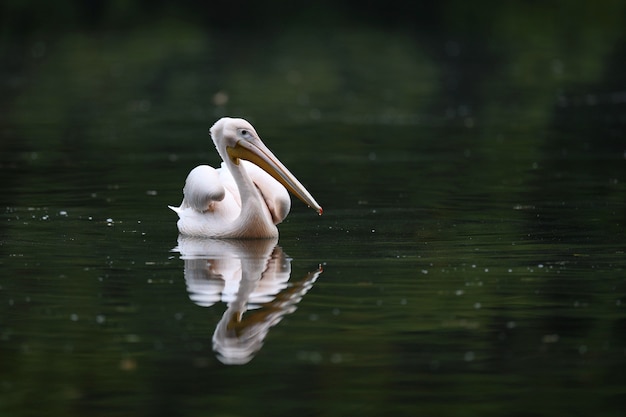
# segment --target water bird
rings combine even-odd
[[[321,215],[323,210],[307,190],[264,144],[252,125],[244,119],[224,117],[218,120],[210,129],[210,134],[218,153],[223,161],[220,168],[216,169],[206,165],[197,166],[188,174],[183,191],[183,200],[179,207],[168,206],[180,216],[177,224],[180,234],[190,236],[220,238],[272,238],[278,236],[277,224],[283,221],[289,212],[291,205],[288,190],[310,207],[314,209]]]

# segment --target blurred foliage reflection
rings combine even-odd
[[[626,51],[626,5],[623,1],[577,2],[385,2],[385,8],[369,3],[320,1],[297,7],[291,2],[108,1],[4,1],[0,7],[0,179],[2,186],[0,308],[0,414],[23,415],[227,415],[380,415],[391,410],[397,415],[519,415],[621,415],[624,396],[624,268],[626,93],[623,74]],[[178,202],[185,175],[196,163],[219,163],[206,129],[222,115],[243,116],[255,124],[262,138],[319,199],[326,213],[319,219],[297,203],[281,230],[281,246],[293,259],[294,276],[302,276],[324,262],[324,273],[294,312],[273,328],[262,351],[246,368],[227,368],[215,362],[209,339],[223,311],[193,306],[182,282],[182,261],[170,252],[176,241],[175,217],[165,206]]]

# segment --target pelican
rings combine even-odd
[[[197,166],[188,174],[183,191],[183,200],[179,207],[168,206],[180,216],[177,224],[180,234],[190,236],[221,238],[270,238],[279,237],[276,225],[283,221],[289,212],[291,203],[287,189],[321,215],[323,210],[307,190],[273,154],[264,144],[251,124],[244,119],[224,117],[217,121],[209,130],[218,153],[223,161],[219,170],[206,165]]]

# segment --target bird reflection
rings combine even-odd
[[[180,235],[175,251],[179,251],[184,262],[184,275],[190,299],[199,306],[209,307],[220,301],[227,303],[227,309],[217,325],[213,335],[213,348],[219,360],[226,364],[244,364],[249,362],[261,348],[270,328],[279,323],[286,315],[294,312],[302,298],[312,286],[322,271],[321,267],[296,281],[289,281],[291,270],[291,260],[277,244],[279,239],[237,240],[223,240],[192,237]]]

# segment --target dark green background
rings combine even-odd
[[[0,415],[147,415],[297,415],[622,416],[626,395],[625,278],[626,152],[626,2],[570,2],[253,2],[136,1],[50,2],[4,1],[0,13]],[[206,129],[223,115],[245,117],[253,123],[265,142],[325,208],[321,218],[296,200],[285,223],[280,226],[280,245],[292,259],[294,281],[323,263],[324,272],[291,315],[272,328],[260,353],[246,366],[229,368],[216,360],[210,337],[226,306],[199,308],[188,297],[176,244],[176,216],[166,206],[179,203],[185,175],[195,164],[219,162]]]

